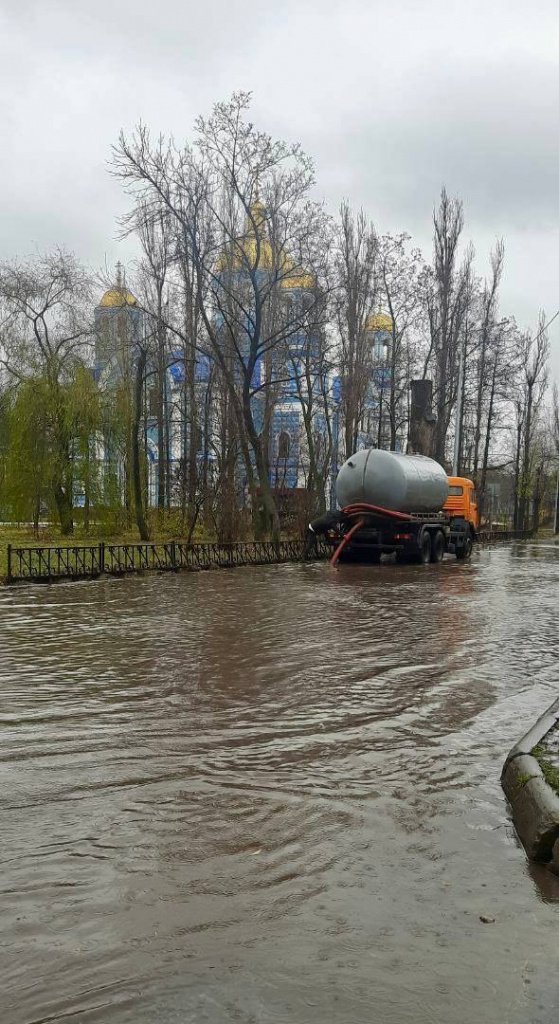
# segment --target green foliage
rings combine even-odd
[[[517,788],[521,789],[530,781],[538,776],[526,774],[522,774],[518,776],[517,784]]]
[[[20,382],[9,398],[5,395],[0,410],[0,473],[2,514],[10,521],[35,524],[36,530],[41,519],[49,518],[64,528],[55,489],[61,486],[68,498],[68,506],[73,519],[77,516],[86,532],[89,528],[93,510],[103,529],[113,533],[127,526],[121,499],[121,488],[114,472],[102,475],[97,449],[100,436],[110,414],[114,429],[118,434],[118,407],[110,413],[90,371],[77,361],[61,384],[45,375]]]
[[[48,387],[43,377],[22,382],[5,409],[4,426],[4,471],[2,504],[8,517],[17,522],[33,522],[37,526],[42,514],[51,513],[52,507],[50,503],[47,430],[48,414]]]
[[[5,495],[6,483],[6,464],[7,454],[9,447],[9,424],[10,406],[7,391],[0,392],[0,519],[5,520],[6,516],[6,499]]]

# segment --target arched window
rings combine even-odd
[[[290,435],[286,431],[282,431],[279,435],[278,442],[278,457],[281,459],[287,459],[289,455],[290,446],[291,440]]]
[[[379,332],[375,336],[373,348],[373,357],[376,362],[385,362],[388,360],[389,348],[389,340],[387,335]]]

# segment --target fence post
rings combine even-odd
[[[176,545],[174,540],[172,540],[170,545],[171,553],[171,564],[172,570],[176,570]]]
[[[8,543],[7,550],[7,578],[10,582],[12,578],[12,545]]]
[[[100,541],[99,546],[99,572],[104,574],[105,566],[105,543]]]

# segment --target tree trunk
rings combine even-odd
[[[53,487],[53,491],[61,529],[62,536],[68,536],[73,534],[74,527],[72,502],[64,487],[60,482],[56,482]]]
[[[382,425],[383,403],[383,389],[381,384],[379,397],[378,418],[377,444],[377,448],[380,449],[382,448]]]
[[[39,534],[40,511],[41,507],[41,499],[40,494],[38,494],[35,501],[33,515],[33,528],[35,537],[38,538]]]
[[[164,402],[165,368],[161,342],[158,346],[158,361],[156,385],[157,389],[157,427],[158,437],[157,498],[158,513],[162,513],[165,507],[166,489],[166,456]]]
[[[515,457],[514,492],[513,530],[519,530],[519,494],[520,472],[522,423],[520,420],[517,425],[517,431]]]
[[[261,452],[255,453],[255,458],[258,476],[259,484],[262,527],[265,533],[269,533],[272,541],[276,543],[280,540],[281,532],[279,516],[272,492],[269,480],[269,473],[267,465]]]
[[[530,471],[530,451],[532,424],[533,388],[529,385],[528,387],[524,433],[524,441],[521,473],[520,482],[520,494],[519,529],[523,530],[527,529],[527,501]]]
[[[56,432],[56,449],[58,457],[53,482],[53,492],[60,523],[62,536],[72,535],[74,529],[73,510],[73,482],[71,472],[71,463],[68,439],[63,418],[62,401],[58,393],[57,401],[58,408],[55,418],[54,428]]]
[[[543,466],[539,466],[536,475],[533,497],[533,507],[532,528],[536,533],[539,528],[539,521],[541,501],[541,481],[543,473]]]
[[[488,463],[493,415],[496,384],[497,360],[495,357],[487,417],[487,421],[480,482],[478,498],[478,511],[480,524],[484,510],[486,482]]]
[[[257,518],[260,522],[260,533],[269,534],[274,542],[280,541],[280,523],[279,516],[270,485],[268,460],[263,450],[261,439],[256,433],[251,423],[249,427],[249,438],[254,457],[258,481],[258,513]]]
[[[132,464],[132,480],[134,505],[136,521],[141,540],[148,541],[150,537],[145,515],[143,496],[141,464],[140,429],[142,414],[142,407],[143,385],[146,362],[146,350],[141,350],[137,360],[135,372],[134,401],[131,438]]]
[[[195,508],[198,485],[198,465],[197,458],[199,446],[199,436],[196,394],[196,355],[193,349],[187,360],[186,382],[189,419],[187,476],[188,503],[190,511]]]
[[[174,480],[171,466],[172,460],[173,424],[172,426],[173,408],[173,402],[169,407],[169,397],[165,386],[163,403],[164,409],[164,426],[165,446],[164,450],[165,466],[165,500],[166,508],[170,509],[172,504]]]

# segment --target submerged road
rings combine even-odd
[[[170,1024],[174,1022],[316,1024],[547,1024],[558,1019],[559,879],[528,865],[515,838],[498,778],[507,749],[559,693],[559,547],[548,541],[482,550],[466,565],[451,560],[438,567],[290,565],[0,590],[0,1024]]]

